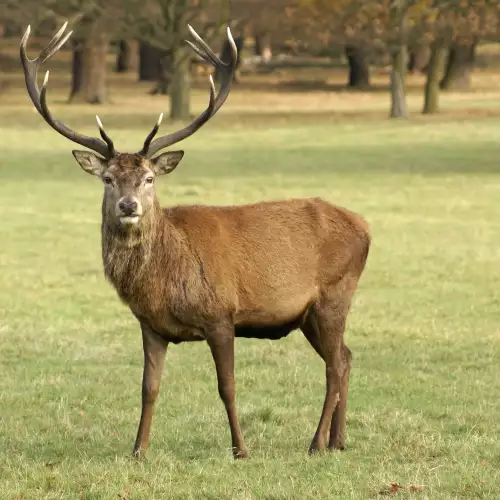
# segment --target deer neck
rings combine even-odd
[[[122,227],[116,220],[107,216],[106,208],[103,204],[103,216],[101,229],[102,235],[102,256],[105,275],[118,290],[129,287],[144,276],[150,266],[153,256],[161,250],[159,242],[163,240],[164,226],[162,212],[157,200],[153,206],[143,217],[139,225],[128,228]]]
[[[108,223],[104,216],[102,226],[102,255],[105,275],[114,287],[120,297],[135,313],[146,315],[152,311],[157,311],[161,309],[166,296],[172,291],[171,283],[182,282],[181,276],[187,275],[192,268],[192,253],[182,234],[171,221],[166,213],[156,203],[153,210],[143,219],[134,232],[124,233],[120,228]]]

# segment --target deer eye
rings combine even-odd
[[[145,183],[152,184],[153,184],[154,180],[155,179],[151,176],[152,177],[147,177],[145,181],[147,182]]]
[[[112,178],[108,176],[104,176],[103,178],[103,182],[108,185],[112,184],[113,181]]]

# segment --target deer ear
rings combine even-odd
[[[166,152],[156,157],[151,160],[156,175],[160,175],[167,174],[174,170],[179,163],[183,157],[185,151],[172,151],[170,152]]]
[[[72,153],[77,161],[83,169],[83,170],[92,175],[101,176],[107,167],[107,160],[99,156],[92,152],[88,151],[73,150]]]

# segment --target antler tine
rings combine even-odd
[[[40,64],[42,64],[50,59],[66,42],[70,37],[72,35],[73,31],[69,31],[61,40],[57,42],[51,47],[47,47],[46,51],[39,56],[40,60]]]
[[[188,28],[190,32],[195,39],[201,46],[208,57],[216,66],[224,64],[216,54],[212,50],[208,45],[197,33],[192,27],[192,26],[188,24]],[[192,47],[194,47],[192,43],[188,42]],[[196,52],[199,53],[198,49]]]
[[[191,47],[193,51],[205,61],[209,63],[210,63],[213,61],[207,56],[208,55],[191,42],[187,40],[186,39],[186,43]]]
[[[39,57],[38,57],[41,63],[45,61],[46,60],[46,56],[51,53],[52,49],[56,46],[63,36],[66,30],[68,23],[69,22],[65,22],[64,24],[57,32],[50,41],[45,49],[40,53]]]
[[[147,137],[144,143],[143,147],[139,153],[140,155],[145,156],[148,154],[149,147],[152,140],[155,136],[158,131],[162,121],[163,117],[163,113],[160,113],[159,117],[155,125],[152,130]]]
[[[237,48],[236,43],[233,37],[229,26],[226,27],[227,35],[232,51],[232,61],[227,63],[228,67],[230,65],[234,65],[235,67],[237,60],[238,56],[238,52]]]
[[[26,55],[26,47],[27,41],[29,37],[31,31],[31,27],[29,24],[21,40],[20,46],[21,50],[21,55],[24,55],[25,59],[28,59]]]
[[[188,41],[187,42],[196,53],[205,60],[213,65],[221,74],[221,84],[217,97],[215,94],[215,88],[212,76],[210,76],[210,98],[208,106],[191,124],[180,130],[170,134],[158,138],[151,142],[158,129],[155,127],[146,140],[143,149],[138,153],[142,155],[152,156],[159,151],[176,143],[188,137],[193,134],[213,116],[227,99],[232,83],[237,60],[237,48],[229,28],[227,28],[227,35],[232,51],[232,56],[230,61],[226,63],[220,60],[210,48],[195,31],[192,27],[188,25],[189,30],[195,39],[201,46],[201,48]]]
[[[39,66],[49,59],[61,48],[71,35],[72,31],[66,34],[67,22],[58,31],[43,51],[34,59],[27,58],[26,47],[31,31],[30,25],[26,30],[22,38],[20,46],[20,56],[25,76],[25,80],[28,93],[34,106],[47,123],[55,130],[62,135],[72,141],[97,152],[107,159],[118,154],[114,149],[112,141],[102,129],[101,135],[106,142],[104,142],[100,139],[81,134],[74,131],[52,116],[48,108],[46,100],[46,96],[49,73],[47,70],[41,90],[38,88],[37,79]]]
[[[102,138],[106,143],[108,147],[108,151],[109,155],[110,158],[115,157],[117,153],[114,147],[113,141],[112,140],[107,134],[104,129],[103,125],[98,115],[96,115],[96,120],[99,128],[100,134]]]

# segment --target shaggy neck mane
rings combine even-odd
[[[156,199],[152,208],[146,213],[138,226],[125,229],[107,215],[106,208],[103,203],[102,234],[102,256],[105,275],[115,287],[122,298],[127,301],[134,295],[139,282],[143,282],[150,268],[157,262],[164,259],[165,249],[168,249],[168,253],[171,258],[175,258],[176,254],[181,254],[180,247],[180,242],[175,229],[166,223],[163,213]]]

